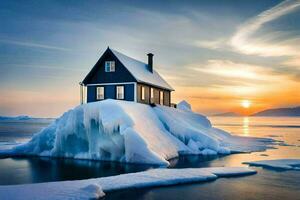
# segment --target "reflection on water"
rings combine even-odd
[[[54,119],[33,119],[31,120],[0,120],[0,149],[4,147],[10,147],[10,143],[12,145],[15,143],[25,142],[29,140],[35,133],[39,132],[42,128],[47,127],[50,123],[54,121]]]
[[[181,186],[141,190],[115,192],[107,195],[106,199],[164,199],[165,196],[169,199],[238,199],[245,197],[244,199],[294,199],[291,197],[300,196],[300,171],[292,171],[280,172],[255,168],[260,172],[252,176],[239,178],[219,179],[213,182],[201,184],[193,184]],[[225,130],[233,134],[247,136],[266,137],[284,141],[293,146],[276,146],[277,149],[269,149],[265,152],[256,152],[249,154],[235,154],[227,156],[183,156],[170,161],[172,168],[239,166],[245,166],[241,162],[266,159],[300,158],[300,118],[259,118],[249,117],[245,118],[235,117],[214,117],[210,119],[214,126]],[[29,183],[94,178],[146,170],[154,167],[146,165],[136,165],[122,164],[114,162],[107,162],[80,160],[64,159],[57,159],[32,157],[33,158],[12,158],[0,159],[0,185]],[[0,123],[0,140],[2,135],[7,141],[10,141],[9,135],[18,139],[26,138],[35,131],[37,131],[47,124],[17,124],[15,129],[19,132],[13,132],[13,124],[8,124]]]
[[[55,181],[70,180],[75,180],[91,178],[111,176],[125,173],[129,173],[147,170],[154,166],[144,165],[123,164],[115,162],[105,162],[86,160],[62,159],[55,159],[44,157],[29,157],[27,158],[10,158],[0,159],[0,185],[32,183]]]
[[[295,158],[300,158],[300,117],[210,117],[209,119],[211,120],[213,125],[229,132],[236,135],[258,137],[272,138],[273,139],[283,141],[287,144],[292,146],[278,145],[275,147],[278,149],[269,149],[265,152],[255,152],[246,157],[242,154],[238,154],[242,157],[240,159],[230,156],[234,161],[236,165],[240,162],[253,160],[258,159],[258,160],[265,159],[272,159]]]
[[[289,200],[299,199],[300,193],[300,172],[289,171],[281,172],[274,171],[257,168],[258,173],[255,175],[236,178],[221,178],[214,181],[202,183],[189,184],[166,187],[149,188],[136,190],[137,189],[117,191],[111,193],[107,193],[104,199],[107,200],[131,199],[146,200],[159,200],[168,199],[185,200],[189,199],[196,200],[202,199],[217,200],[230,200],[234,199],[249,200],[280,200],[284,199]]]
[[[249,118],[248,117],[244,117],[243,120],[243,135],[248,136],[249,134]]]
[[[106,200],[131,199],[147,200],[150,199],[154,200],[169,199],[183,200],[190,199],[230,200],[235,199],[259,200],[264,199],[276,200],[289,199],[299,199],[300,195],[300,171],[282,171],[258,168],[253,168],[259,172],[255,175],[237,178],[223,178],[210,182],[184,185],[168,187],[163,187],[146,189],[117,191],[112,193],[107,193],[105,198]],[[259,118],[249,117],[245,118],[237,117],[214,117],[210,119],[214,126],[225,130],[237,135],[260,137],[266,137],[284,141],[293,146],[276,146],[276,149],[269,149],[265,152],[259,152],[240,154],[235,154],[227,156],[216,156],[212,157],[194,156],[186,156],[173,159],[171,163],[171,167],[179,168],[194,167],[218,167],[229,166],[234,167],[247,165],[241,164],[246,161],[275,159],[292,158],[300,158],[300,118]]]

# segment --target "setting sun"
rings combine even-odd
[[[241,103],[242,107],[245,108],[249,108],[251,104],[252,103],[248,100],[243,100]]]

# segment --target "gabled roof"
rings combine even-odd
[[[135,78],[138,82],[147,83],[151,85],[161,87],[170,90],[174,90],[158,73],[155,69],[153,69],[153,73],[148,70],[147,64],[130,57],[127,56],[115,50],[111,49],[110,49],[113,53],[119,60],[128,70]]]
[[[127,56],[115,50],[108,48],[117,58],[127,69],[133,76],[137,81],[138,82],[147,84],[161,88],[170,90],[174,91],[174,89],[157,73],[155,69],[153,69],[153,73],[148,70],[147,64],[130,57]],[[84,81],[85,82],[87,76]]]

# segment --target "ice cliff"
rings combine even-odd
[[[104,160],[135,163],[141,163],[163,165],[169,165],[168,160],[182,154],[200,154],[204,155],[227,154],[232,152],[249,151],[257,151],[264,150],[272,140],[264,139],[233,136],[228,133],[213,127],[210,122],[205,116],[195,113],[188,109],[178,109],[162,106],[158,106],[152,107],[147,105],[131,102],[112,100],[107,100],[99,102],[91,103],[78,106],[65,113],[48,127],[33,136],[29,142],[5,151],[0,151],[0,155],[30,155],[87,159]]]

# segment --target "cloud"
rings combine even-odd
[[[248,64],[246,63],[239,63],[228,60],[208,60],[206,64],[206,65],[199,67],[192,67],[194,70],[206,73],[212,74],[226,78],[234,78],[250,80],[257,80],[272,81],[276,79],[275,74],[271,69],[261,66]]]
[[[222,46],[223,48],[226,42],[226,39],[222,38],[219,38],[219,39],[207,41],[205,40],[199,40],[195,42],[194,41],[194,45],[197,45],[195,46],[211,49],[220,49]]]
[[[64,51],[69,51],[71,50],[66,48],[54,46],[42,44],[31,42],[26,42],[14,40],[6,40],[0,39],[0,43],[5,43],[9,44],[22,46],[29,47],[45,49],[55,50]]]
[[[274,72],[288,75],[294,79],[299,80],[300,68],[300,37],[297,35],[290,29],[283,29],[280,31],[268,30],[265,25],[293,12],[297,11],[300,7],[300,0],[286,0],[271,8],[262,12],[259,14],[251,18],[239,26],[235,32],[230,36],[226,38],[222,37],[207,41],[195,41],[194,44],[199,47],[222,51],[226,51],[235,52],[244,55],[258,56],[258,58],[268,59],[273,65]],[[226,71],[219,69],[219,75],[237,75],[243,78],[254,77],[253,71],[249,71],[248,67],[242,66],[235,66],[240,69],[232,73],[232,70]],[[223,63],[217,63],[226,65],[230,64],[235,67],[234,64],[227,62]],[[205,71],[210,72],[215,69],[216,72],[216,65],[215,67]],[[261,77],[261,73],[255,74],[256,79],[257,78]],[[273,57],[277,57],[278,62],[274,61]]]
[[[57,70],[62,71],[67,71],[78,72],[82,72],[86,73],[88,69],[76,68],[73,66],[74,67],[57,66],[45,65],[41,64],[37,65],[38,64],[33,65],[23,64],[10,64],[8,65],[2,66],[0,65],[2,67],[11,67],[23,69],[33,68],[38,69],[53,70],[57,72]]]
[[[275,69],[269,67],[251,64],[239,62],[235,62],[230,60],[209,60],[203,65],[193,65],[189,67],[190,70],[194,70],[195,77],[203,77],[200,79],[205,79],[207,82],[206,88],[202,89],[201,94],[202,96],[204,90],[208,90],[215,95],[221,95],[222,98],[228,95],[232,97],[233,96],[248,98],[253,98],[258,95],[269,94],[275,91],[277,92],[284,88],[295,88],[299,87],[299,82],[295,81],[289,74],[285,73],[280,73]],[[211,80],[213,77],[213,81]]]
[[[294,45],[296,41],[299,45],[300,38],[286,40],[278,42],[271,42],[271,40],[281,35],[280,32],[270,34],[265,37],[253,37],[254,34],[267,23],[277,19],[294,11],[300,7],[300,0],[287,0],[267,10],[252,18],[238,28],[237,32],[233,36],[228,43],[238,51],[245,54],[253,54],[263,56],[288,56],[299,55],[299,50],[298,46]]]
[[[300,8],[300,0],[286,0],[271,8],[251,18],[237,28],[237,29],[232,35],[227,38],[218,38],[207,41],[205,40],[196,40],[193,44],[199,47],[202,47],[210,49],[219,49],[233,51],[244,54],[249,55],[255,55],[267,57],[272,56],[300,56],[300,37],[295,36],[292,39],[286,30],[274,32],[270,31],[266,33],[257,35],[260,30],[265,27],[264,25],[277,19],[285,15],[287,15]]]

